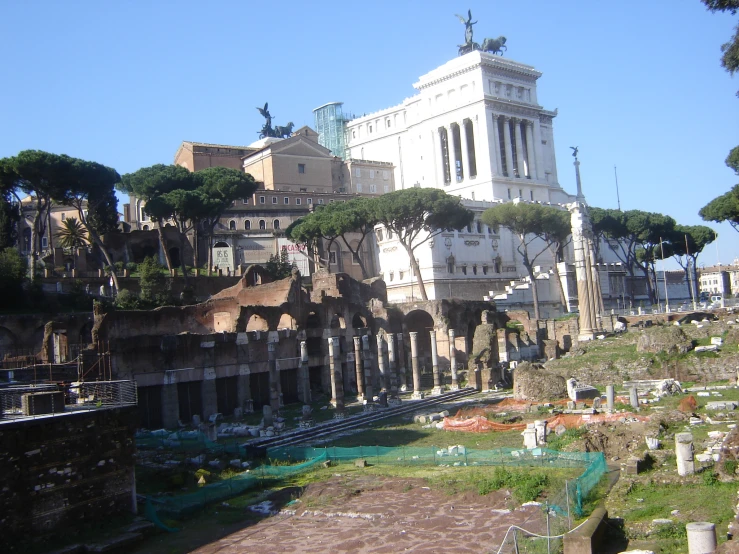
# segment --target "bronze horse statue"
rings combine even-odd
[[[483,41],[482,45],[481,50],[485,52],[489,52],[495,54],[503,55],[503,51],[508,49],[505,45],[506,41],[506,37],[500,36],[495,39],[487,38]]]
[[[274,136],[281,138],[289,138],[292,134],[292,130],[294,126],[294,122],[290,122],[284,126],[276,126],[274,130]]]

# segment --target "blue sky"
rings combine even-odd
[[[401,1],[345,2],[159,1],[149,2],[26,1],[0,0],[0,54],[5,82],[0,87],[0,158],[31,147],[102,162],[124,173],[155,163],[170,163],[181,140],[238,145],[253,143],[263,121],[255,108],[268,101],[276,124],[312,125],[312,109],[329,101],[344,101],[346,110],[359,115],[394,105],[413,94],[416,78],[456,56],[456,45],[463,42],[464,28],[454,15],[472,8],[476,39],[506,35],[509,58],[532,65],[545,74],[539,81],[539,101],[546,109],[559,109],[554,127],[560,183],[571,192],[575,187],[569,146],[579,145],[584,189],[590,205],[616,207],[613,165],[617,165],[622,208],[663,212],[684,224],[699,224],[698,209],[739,181],[723,162],[730,149],[739,144],[739,79],[732,79],[719,64],[720,45],[729,39],[739,18],[707,12],[699,0],[550,1],[482,2]],[[719,233],[719,254],[723,264],[739,255],[739,234],[726,225],[712,225]],[[716,248],[711,244],[701,258],[706,265],[716,262]]]

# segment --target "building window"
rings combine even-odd
[[[358,178],[362,177],[361,176],[361,168],[357,167],[356,169],[355,167],[355,176]]]
[[[143,222],[149,221],[149,218],[145,211],[145,208],[142,207],[141,210],[141,215],[140,220]]]
[[[330,251],[329,254],[329,264],[334,265],[337,263],[336,251]]]
[[[148,231],[149,230],[149,226],[148,225],[144,225],[142,229],[145,231]]]
[[[377,229],[376,233],[377,237],[377,240],[381,242],[382,240],[383,242],[383,233],[382,229]]]
[[[389,273],[389,281],[391,281],[391,283],[394,279],[394,273],[395,272],[391,271]]]
[[[284,204],[287,205],[289,204],[289,197],[284,197]]]
[[[370,179],[374,179],[375,177],[375,170],[370,170]]]
[[[280,223],[278,219],[275,219],[273,222],[273,229],[280,229]]]
[[[329,203],[334,203],[334,199],[329,199]],[[321,203],[320,200],[319,203]]]
[[[512,199],[512,195],[511,190],[509,187],[507,190],[507,197],[509,200]]]
[[[473,264],[472,269],[474,275],[477,275],[477,265],[475,264]]]
[[[462,268],[462,273],[465,275],[467,275],[467,267],[466,265],[462,265],[461,270]]]
[[[370,191],[370,193],[376,193],[376,185],[372,184],[369,185]]]
[[[487,265],[483,265],[482,267],[482,271],[484,275],[487,275],[488,273],[488,267]]]
[[[384,185],[384,192],[387,193],[389,192],[389,185]]]
[[[277,204],[278,202],[277,197],[272,197],[272,204]]]
[[[250,204],[249,203],[249,199],[248,198],[244,198],[243,200],[243,204],[246,205]]]
[[[324,200],[319,198],[318,200],[318,204],[323,204],[324,202],[322,201]]]
[[[352,138],[355,139],[356,139],[356,131],[352,131]]]
[[[296,201],[296,205],[301,205],[301,198],[296,198],[295,201]]]
[[[362,191],[362,184],[358,182],[356,186],[357,192],[361,193]]]
[[[265,230],[266,228],[266,224],[265,220],[261,219],[263,220],[259,220],[259,229],[261,230]]]
[[[307,203],[308,205],[312,205],[312,198],[307,198]]]
[[[455,273],[455,261],[453,256],[450,256],[447,260],[447,269],[448,273],[453,274]]]
[[[382,175],[383,173],[383,180],[389,180],[389,170],[383,170]]]
[[[260,204],[265,204],[265,196],[261,196],[259,197],[260,199]]]
[[[301,192],[307,192],[307,188],[303,187],[302,187],[298,190]]]
[[[368,128],[370,135],[373,131],[373,126],[370,124]]]
[[[518,194],[518,198],[523,198],[522,189],[519,189]]]
[[[45,236],[43,236],[42,239],[41,244],[42,242],[42,248],[48,248],[48,238]]]
[[[298,167],[298,173],[301,174],[305,174],[305,164],[300,164],[299,162]]]
[[[532,189],[530,192],[530,200],[533,201],[534,199],[534,194]]]
[[[391,121],[392,120],[388,119],[386,121],[386,127],[389,128],[391,127]]]
[[[61,215],[61,221],[65,221],[66,219],[66,215],[67,214],[63,213]]]
[[[234,220],[230,220],[229,223],[229,230],[235,230],[236,228],[236,223]]]
[[[387,239],[390,240],[393,238],[393,234],[392,229],[387,228]]]
[[[251,222],[250,220],[246,220],[244,223],[244,226],[245,230],[250,230],[251,228]]]
[[[399,271],[399,280],[403,280],[404,276],[404,272],[403,271]]]

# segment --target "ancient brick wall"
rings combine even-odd
[[[116,514],[132,511],[134,506],[134,432],[137,408],[133,407],[101,409],[33,419],[5,421],[0,423],[0,526],[3,530],[3,544],[11,550],[20,539],[42,532],[64,532],[66,528],[79,528],[99,522]]]

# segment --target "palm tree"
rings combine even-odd
[[[68,217],[62,223],[62,227],[56,236],[59,240],[59,244],[64,248],[72,250],[79,247],[83,247],[88,244],[87,233],[83,225],[74,217]]]

